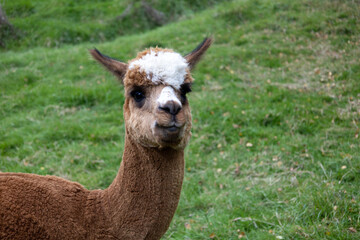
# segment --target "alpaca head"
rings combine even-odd
[[[96,49],[90,51],[93,57],[115,75],[123,83],[125,90],[124,114],[126,130],[132,140],[146,147],[183,149],[187,144],[191,135],[191,114],[189,104],[185,95],[191,91],[191,85],[193,81],[190,72],[211,44],[212,39],[206,38],[202,43],[189,54],[184,57],[168,49],[155,48],[151,48],[139,53],[135,59],[129,61],[128,64],[113,59],[102,54]]]

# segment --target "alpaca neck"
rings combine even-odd
[[[164,149],[146,148],[132,140],[130,136],[126,134],[124,153],[121,165],[118,173],[115,179],[108,189],[104,190],[103,201],[103,206],[112,227],[114,231],[125,239],[158,239],[164,234],[170,223],[178,204],[184,173],[184,150]]]

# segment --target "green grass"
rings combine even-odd
[[[193,92],[189,96],[193,117],[193,137],[186,151],[186,172],[180,203],[170,228],[163,239],[360,239],[360,147],[359,140],[360,102],[360,10],[357,1],[315,0],[248,1],[222,3],[154,30],[124,36],[102,43],[87,43],[63,45],[59,48],[27,47],[2,52],[0,58],[0,171],[23,172],[57,175],[76,181],[91,189],[108,187],[117,172],[123,149],[124,130],[122,112],[124,97],[121,85],[108,73],[91,60],[87,51],[94,46],[110,56],[126,60],[133,58],[137,52],[150,45],[167,46],[184,54],[192,50],[206,35],[213,34],[215,43],[193,73],[195,81]],[[44,46],[41,40],[36,46]],[[112,6],[110,1],[102,4]],[[58,31],[55,27],[50,33]]]
[[[16,50],[30,48],[35,46],[50,47],[61,47],[67,44],[77,44],[85,42],[105,42],[113,39],[119,36],[138,33],[159,27],[160,23],[156,22],[143,8],[140,0],[134,1],[127,0],[123,1],[110,0],[104,1],[98,0],[88,1],[80,0],[76,1],[68,0],[18,0],[14,1],[5,1],[1,3],[7,15],[9,20],[14,26],[16,30],[16,36],[7,29],[0,31],[0,35],[5,39],[5,49]],[[220,0],[213,0],[209,1],[201,0],[173,0],[169,1],[157,0],[145,1],[150,3],[153,8],[164,13],[164,22],[169,23],[181,18],[192,16],[194,13],[222,1]],[[128,14],[122,15],[124,11],[128,12]],[[133,6],[125,11],[129,5]]]

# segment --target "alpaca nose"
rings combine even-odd
[[[178,114],[182,107],[177,102],[173,101],[167,101],[164,105],[160,106],[159,105],[159,110],[160,109],[170,114],[175,116],[176,115]]]

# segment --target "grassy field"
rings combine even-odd
[[[167,25],[151,30],[146,29],[119,37],[110,37],[112,41],[93,39],[47,46],[40,41],[35,47],[10,45],[9,49],[0,51],[0,172],[22,172],[57,175],[78,182],[91,189],[107,187],[116,175],[122,157],[124,132],[122,109],[124,97],[121,85],[89,57],[88,50],[94,46],[108,55],[125,60],[133,58],[137,52],[149,46],[166,46],[184,54],[192,50],[205,36],[214,35],[215,43],[193,74],[196,82],[189,98],[193,115],[193,137],[186,151],[186,172],[180,203],[170,228],[162,239],[360,239],[360,140],[359,136],[360,108],[360,1],[342,0],[254,0],[219,3],[202,11],[183,15]],[[64,22],[77,28],[77,20],[72,18],[71,8],[65,7]],[[38,31],[45,31],[42,36],[56,36],[56,27],[44,30],[40,25]],[[16,25],[22,17],[14,16],[9,19]],[[111,8],[111,0],[101,4],[103,8]]]
[[[75,1],[71,0],[24,0],[8,1],[2,0],[0,3],[3,7],[12,24],[16,27],[16,36],[10,32],[0,32],[0,41],[2,36],[6,41],[6,48],[13,50],[23,50],[37,46],[48,47],[61,47],[67,44],[77,44],[85,42],[105,42],[113,39],[119,36],[133,34],[142,32],[156,28],[166,23],[173,22],[179,19],[193,16],[197,12],[224,0],[153,0],[144,2],[150,2],[152,7],[160,12],[157,18],[147,12],[141,0],[125,0],[121,1],[115,0],[91,0],[93,1],[79,0]]]

